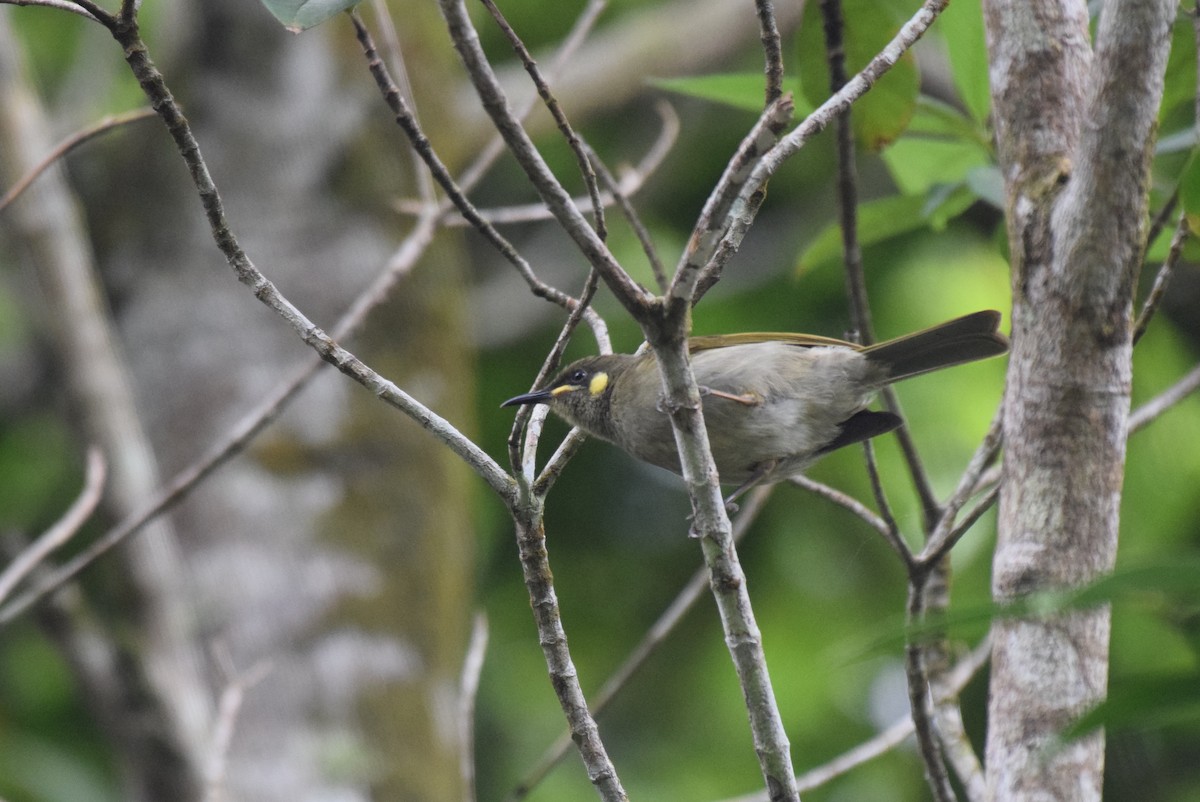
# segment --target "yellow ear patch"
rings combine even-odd
[[[592,396],[596,396],[604,392],[608,384],[609,380],[608,374],[604,372],[597,372],[592,378],[589,384],[589,392]]]

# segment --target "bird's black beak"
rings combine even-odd
[[[517,396],[507,400],[500,405],[503,407],[547,403],[552,399],[554,395],[550,389],[544,389]]]

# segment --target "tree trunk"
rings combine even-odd
[[[1093,54],[1088,42],[1088,11],[1083,0],[989,0],[984,4],[999,155],[1006,182],[1013,293],[1013,332],[1004,422],[1004,480],[993,579],[994,598],[1004,603],[1034,591],[1080,586],[1110,570],[1115,560],[1131,379],[1131,304],[1144,236],[1149,166],[1174,8],[1172,0],[1115,0],[1104,5]],[[1061,730],[1105,696],[1110,619],[1107,607],[1038,618],[1000,621],[995,628],[986,759],[990,799],[1100,799],[1105,748],[1101,732],[1048,752]]]

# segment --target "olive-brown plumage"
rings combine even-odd
[[[1005,353],[1009,343],[998,331],[999,312],[980,311],[907,336],[866,347],[829,338],[801,334],[757,333],[696,337],[689,341],[693,371],[702,394],[704,415],[712,452],[722,483],[741,484],[778,481],[799,473],[826,452],[896,429],[902,421],[892,413],[868,411],[865,406],[879,387],[908,377]],[[654,356],[650,352],[635,355],[619,354],[587,357],[570,364],[545,388],[507,400],[502,406],[544,403],[566,421],[646,462],[678,473],[680,469],[672,428],[662,405],[662,386]]]

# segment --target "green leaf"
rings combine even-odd
[[[716,74],[691,77],[650,79],[650,84],[659,88],[680,94],[729,106],[757,114],[763,110],[765,81],[762,72]],[[797,113],[805,116],[814,108],[806,103],[798,79],[785,80],[784,91],[791,91],[796,102]]]
[[[951,77],[962,101],[974,119],[980,123],[985,123],[990,113],[990,97],[987,54],[981,3],[951,3],[940,15],[936,27],[946,43],[951,69]]]
[[[1200,696],[1195,692],[1200,686],[1200,674],[1182,675],[1147,676],[1111,679],[1107,699],[1076,721],[1061,735],[1064,744],[1082,737],[1100,727],[1112,730],[1144,730],[1175,724],[1194,724],[1200,722]]]
[[[1194,26],[1194,15],[1186,14],[1179,14],[1172,30],[1172,37],[1164,83],[1163,96],[1160,107],[1160,119],[1179,105],[1185,103],[1190,105],[1195,102],[1196,90],[1196,44]]]
[[[949,137],[979,144],[990,152],[991,134],[984,126],[968,117],[956,108],[938,99],[923,94],[918,96],[916,109],[905,134],[922,134]]]
[[[1193,234],[1200,232],[1200,160],[1195,149],[1189,158],[1180,179],[1179,191],[1180,203],[1188,221],[1189,227]]]
[[[940,230],[953,218],[963,213],[976,199],[966,187],[962,185],[948,189],[939,187],[928,195],[901,195],[884,198],[861,204],[858,209],[859,244],[866,246],[925,227]],[[840,226],[835,223],[822,230],[799,258],[798,270],[802,271],[841,259],[842,251]]]
[[[918,70],[911,52],[907,52],[893,68],[886,74],[853,106],[852,123],[856,139],[861,146],[876,152],[894,141],[906,128],[914,113],[919,86]],[[897,4],[888,0],[845,0],[842,5],[845,22],[844,41],[847,74],[851,76],[861,70],[890,40],[900,27]],[[819,3],[806,3],[797,43],[799,73],[809,101],[815,107],[829,97],[830,82]],[[911,4],[903,3],[905,9]]]
[[[335,15],[356,5],[361,0],[261,0],[264,6],[291,32],[298,33],[320,24]]]

